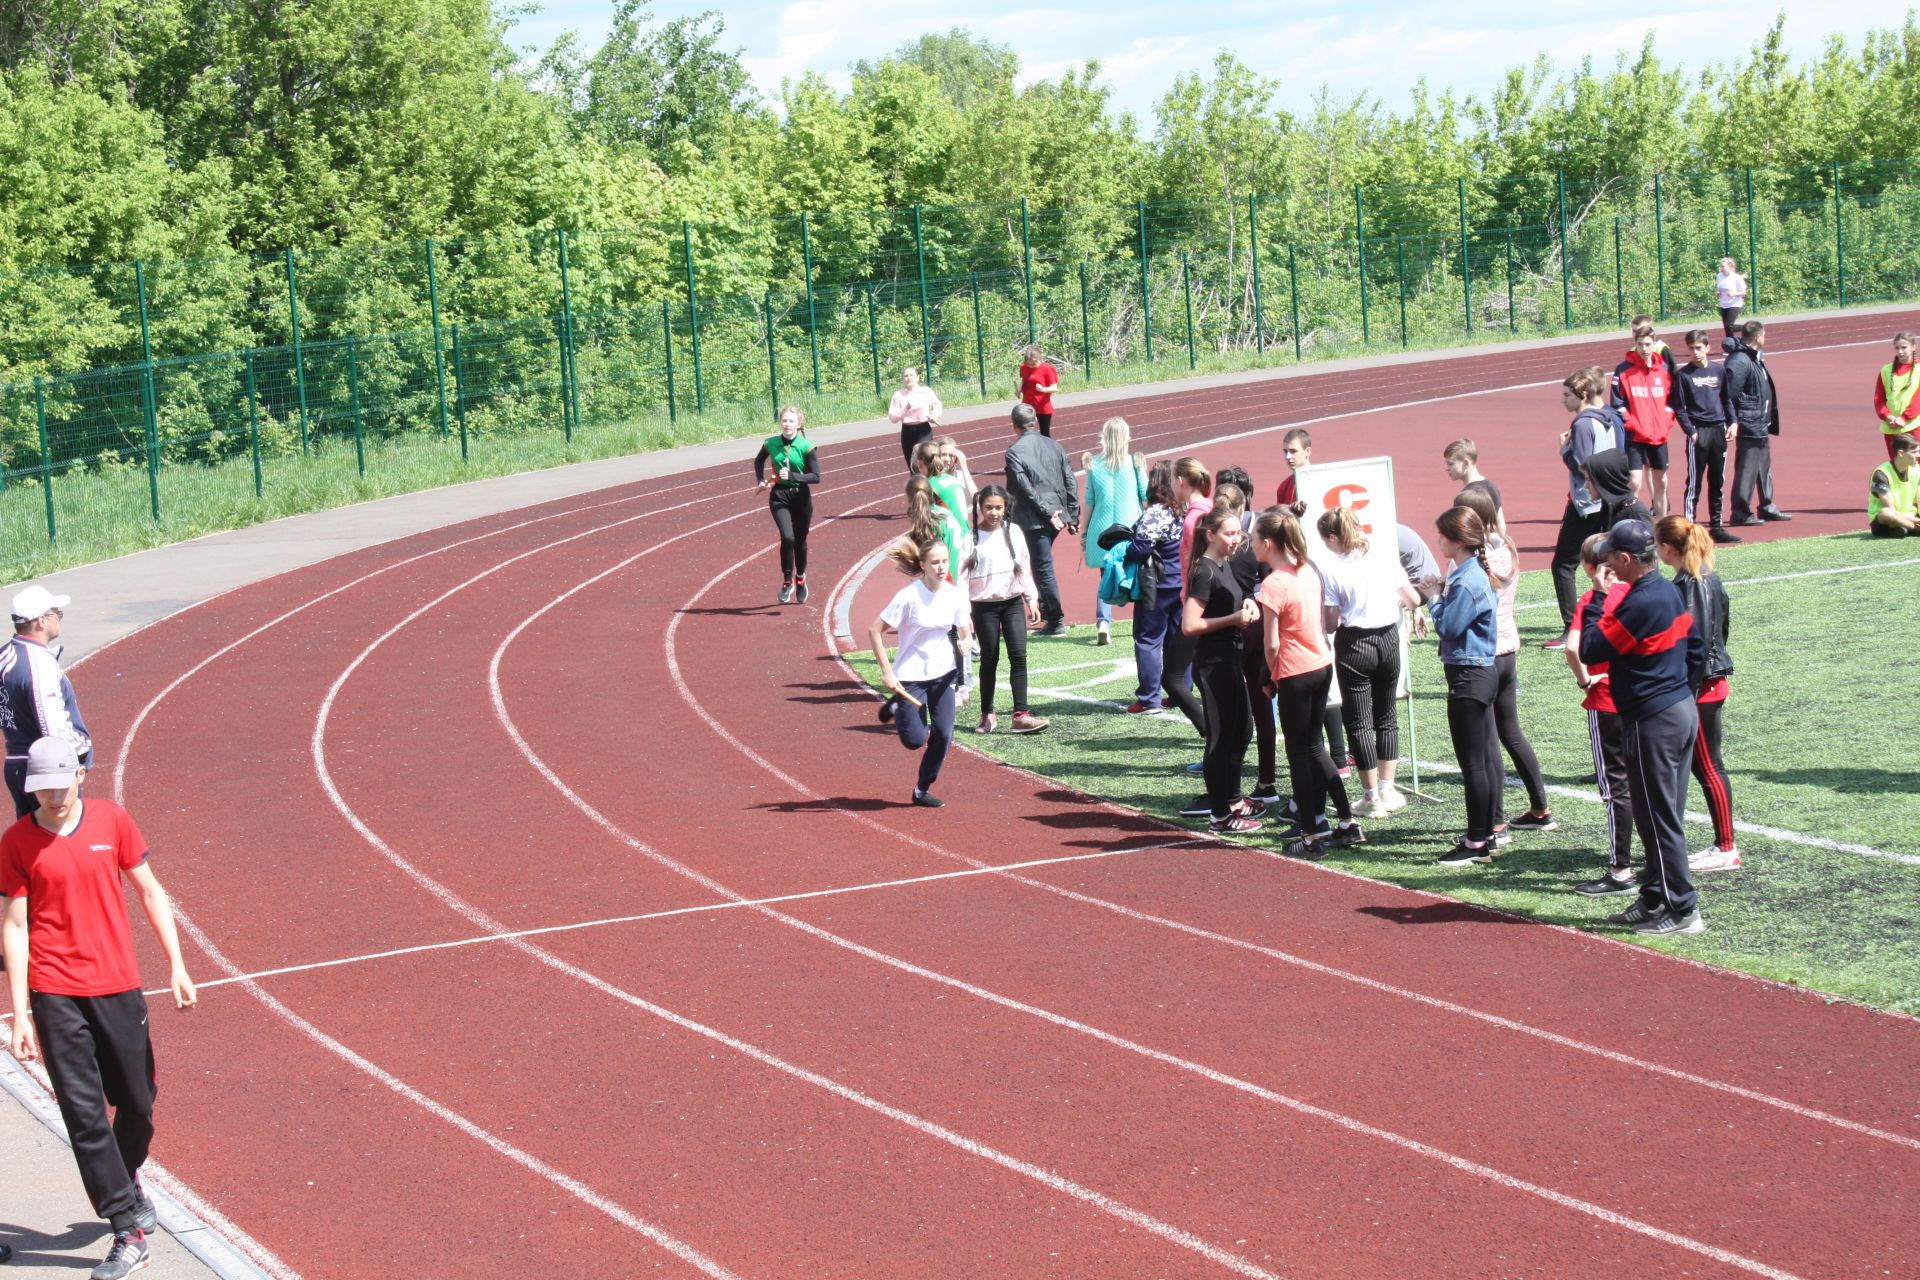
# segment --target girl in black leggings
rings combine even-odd
[[[1203,766],[1210,811],[1209,829],[1218,833],[1244,834],[1259,830],[1265,806],[1242,795],[1240,782],[1252,730],[1251,709],[1241,665],[1242,628],[1258,618],[1258,607],[1247,598],[1228,562],[1244,539],[1237,516],[1225,507],[1218,507],[1195,524],[1195,538],[1206,550],[1192,561],[1181,621],[1183,634],[1195,639],[1194,673],[1205,700],[1206,747]]]
[[[779,433],[767,438],[753,461],[759,491],[769,492],[769,507],[779,535],[783,584],[778,596],[779,603],[806,602],[809,594],[805,579],[808,561],[807,542],[812,516],[812,489],[820,480],[818,455],[811,441],[804,436],[804,416],[800,408],[788,406],[779,412]],[[770,463],[774,474],[766,474]]]
[[[1343,506],[1320,516],[1317,527],[1321,540],[1336,557],[1322,567],[1331,614],[1338,618],[1334,641],[1336,678],[1342,694],[1344,719],[1364,792],[1354,811],[1362,817],[1385,816],[1405,806],[1406,798],[1395,786],[1398,758],[1397,697],[1401,670],[1400,629],[1402,610],[1418,607],[1419,599],[1393,551],[1376,554],[1352,507]]]
[[[1467,812],[1467,832],[1438,860],[1445,866],[1491,860],[1495,850],[1494,833],[1498,803],[1498,781],[1493,763],[1498,754],[1493,706],[1496,693],[1494,662],[1497,634],[1497,605],[1486,563],[1484,526],[1475,512],[1456,505],[1436,520],[1440,551],[1453,565],[1444,582],[1430,577],[1419,585],[1429,602],[1448,688],[1447,713],[1451,739],[1463,779]]]
[[[1016,733],[1033,733],[1047,728],[1049,721],[1033,715],[1028,705],[1027,640],[1029,628],[1039,625],[1038,594],[1023,530],[1006,519],[1010,499],[1006,490],[998,484],[980,489],[973,500],[972,546],[964,569],[980,656],[981,715],[976,732],[993,733],[999,725],[994,711],[996,676],[1003,637],[1009,659],[1013,711],[1010,728]]]

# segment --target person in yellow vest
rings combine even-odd
[[[1910,433],[1889,437],[1892,460],[1876,468],[1870,481],[1869,526],[1871,534],[1882,537],[1920,536],[1920,437]]]
[[[812,519],[812,489],[820,480],[818,457],[812,442],[804,436],[804,416],[800,408],[788,406],[779,412],[780,432],[767,438],[753,461],[758,490],[769,494],[769,507],[779,535],[783,583],[777,598],[779,603],[806,602],[809,593],[806,582],[808,533]]]
[[[1915,368],[1916,341],[1912,333],[1903,331],[1893,336],[1894,361],[1882,368],[1875,382],[1874,393],[1875,410],[1886,441],[1890,462],[1895,458],[1895,442],[1903,436],[1912,437],[1920,416],[1920,371]]]

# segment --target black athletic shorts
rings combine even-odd
[[[1669,451],[1667,443],[1652,445],[1629,439],[1624,446],[1630,469],[1646,469],[1667,470],[1669,466]]]

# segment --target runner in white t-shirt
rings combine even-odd
[[[953,738],[955,713],[955,688],[959,674],[957,648],[971,645],[972,623],[968,595],[948,580],[949,550],[943,541],[901,539],[885,553],[897,568],[915,579],[896,594],[869,628],[869,638],[885,684],[892,694],[880,707],[880,721],[894,724],[904,747],[924,751],[911,803],[936,809],[944,803],[930,793]],[[888,630],[898,635],[897,653],[890,659],[885,640]]]

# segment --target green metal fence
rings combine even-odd
[[[1010,392],[1019,349],[1037,341],[1072,383],[1143,366],[1192,370],[1204,360],[1294,361],[1373,348],[1621,325],[1640,310],[1666,321],[1711,315],[1716,260],[1734,256],[1751,279],[1750,311],[1867,303],[1920,295],[1920,173],[1906,163],[1574,181],[1559,173],[1355,189],[1336,201],[1290,196],[1038,209],[1024,203],[805,214],[751,222],[532,233],[0,273],[0,504],[37,506],[50,539],[58,536],[55,476],[143,469],[151,514],[160,517],[169,468],[232,465],[262,490],[277,458],[350,446],[363,472],[369,447],[403,436],[436,438],[465,454],[473,441],[704,413],[718,405],[806,403],[823,396],[883,403],[904,364],[919,365],[933,386]]]

